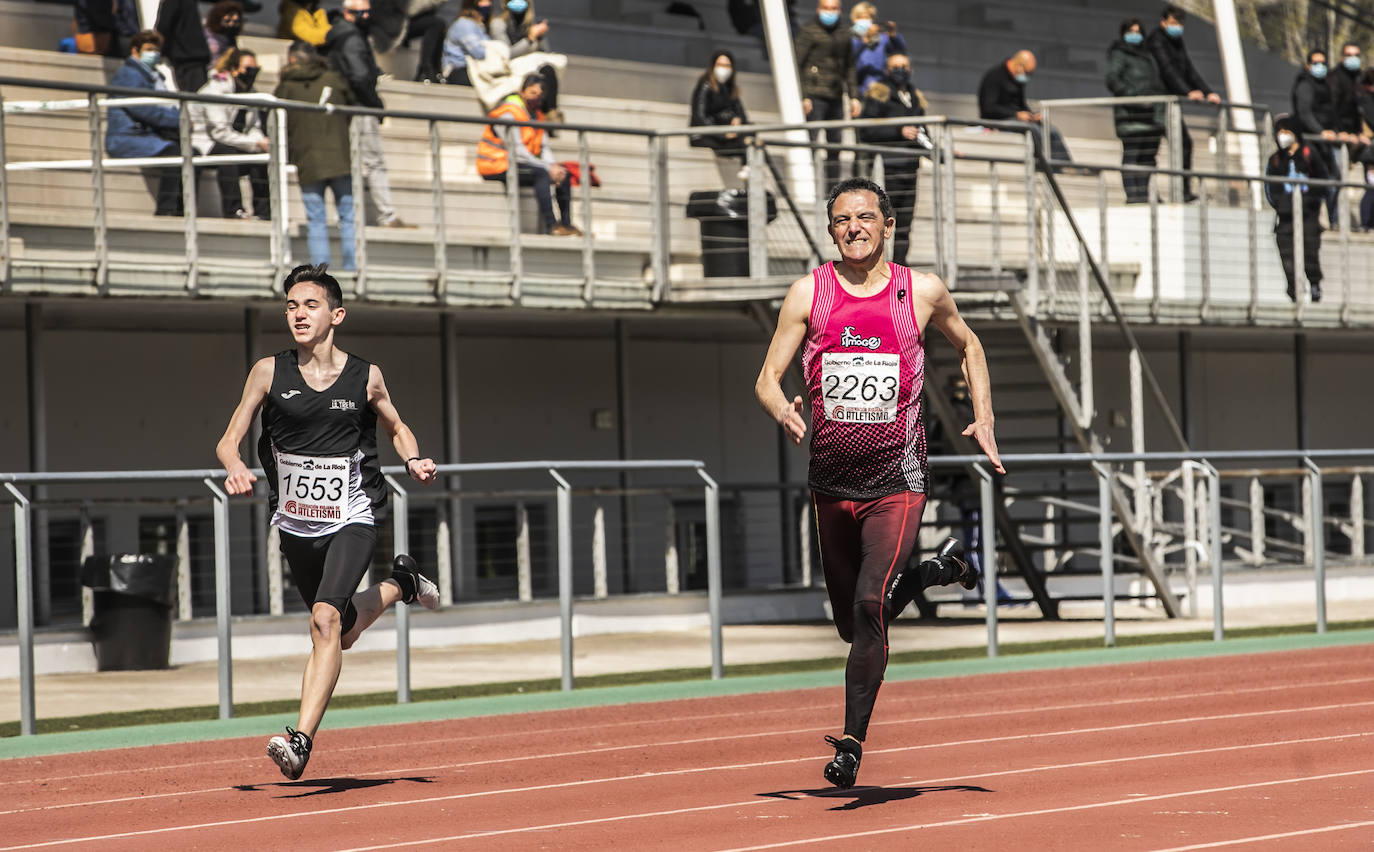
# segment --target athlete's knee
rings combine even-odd
[[[342,628],[342,614],[334,603],[321,601],[316,603],[312,608],[310,625],[312,637],[320,641],[338,641],[344,632]]]
[[[855,602],[853,606],[853,620],[855,637],[874,638],[881,640],[885,637],[885,629],[890,617],[884,602],[873,600],[861,600]]]

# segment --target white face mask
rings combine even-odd
[[[1292,133],[1282,132],[1276,135],[1276,140],[1279,147],[1283,149],[1286,149],[1292,146],[1296,140],[1296,138]]]
[[[713,69],[714,78],[717,82],[722,85],[726,84],[733,77],[733,69],[718,66]]]

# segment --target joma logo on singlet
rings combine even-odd
[[[330,409],[332,410],[351,411],[358,410],[355,401],[348,399],[332,399]]]
[[[866,338],[859,336],[854,327],[850,326],[843,327],[841,339],[841,345],[846,347],[851,346],[864,347],[874,351],[881,346],[881,337],[875,336]]]

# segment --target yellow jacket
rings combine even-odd
[[[319,47],[323,45],[330,26],[326,13],[323,9],[309,10],[301,0],[282,0],[280,7],[280,19],[278,37],[285,39],[298,39]]]

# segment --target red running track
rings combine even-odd
[[[1369,849],[1374,838],[1374,673],[1367,646],[889,683],[879,699],[858,786],[845,792],[826,787],[820,775],[828,753],[821,739],[842,719],[842,689],[830,688],[321,732],[306,779],[286,783],[264,754],[266,737],[12,760],[0,763],[0,851],[31,848],[148,849],[620,849],[726,850],[795,847],[826,849],[1211,849]]]

